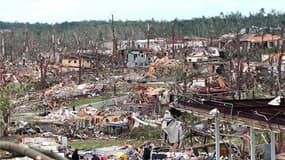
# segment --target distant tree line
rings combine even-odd
[[[218,16],[195,18],[188,20],[182,20],[178,19],[171,21],[157,21],[153,19],[152,20],[138,21],[115,21],[115,29],[117,40],[130,39],[132,40],[137,39],[147,39],[147,33],[148,23],[150,26],[150,32],[149,34],[150,38],[159,37],[171,37],[172,33],[172,26],[175,25],[175,35],[182,35],[206,37],[218,37],[224,33],[237,32],[243,28],[249,28],[253,26],[264,27],[283,27],[285,24],[285,14],[274,10],[267,14],[262,7],[257,13],[246,16],[243,15],[239,12],[232,12],[228,14],[221,12]],[[0,37],[4,36],[5,40],[6,53],[12,53],[15,55],[21,55],[28,46],[30,53],[36,53],[40,51],[47,51],[51,49],[53,44],[54,42],[56,44],[58,48],[65,49],[76,49],[78,44],[74,34],[80,41],[81,47],[86,48],[91,47],[90,42],[95,43],[112,40],[112,36],[111,21],[83,21],[79,22],[66,22],[53,24],[53,25],[45,23],[36,23],[32,24],[28,23],[16,23],[0,22],[0,30],[9,29],[11,32],[4,33],[0,33]],[[52,34],[55,38],[55,42],[52,41]],[[265,32],[270,32],[269,30]]]

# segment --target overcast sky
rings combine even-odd
[[[114,14],[115,20],[144,20],[153,18],[156,20],[172,20],[176,18],[181,19],[189,19],[196,17],[206,16],[206,17],[219,15],[221,11],[225,14],[238,11],[242,12],[245,15],[258,12],[260,8],[265,8],[265,12],[269,12],[273,9],[284,12],[285,8],[285,0],[1,0],[0,11],[0,21],[16,22],[28,22],[32,23],[37,22],[48,23],[52,23],[68,21],[95,20],[107,20],[111,19],[111,15]]]

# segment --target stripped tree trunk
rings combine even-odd
[[[8,151],[12,153],[16,153],[27,156],[28,157],[32,158],[36,160],[53,160],[55,159],[51,158],[48,156],[32,149],[26,147],[26,146],[9,142],[5,141],[0,141],[0,149]]]
[[[5,124],[6,124],[4,128],[3,129],[3,136],[8,136],[9,131],[8,133],[8,131],[10,119],[10,115],[11,115],[10,109],[5,110],[7,111],[3,111],[3,119]]]

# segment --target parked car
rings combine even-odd
[[[31,128],[20,128],[16,130],[15,134],[21,134],[19,135],[24,134],[34,134],[39,133],[37,131]]]
[[[43,117],[48,115],[52,112],[48,111],[43,111],[45,112],[41,112],[37,115],[42,116],[43,116]]]

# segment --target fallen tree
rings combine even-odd
[[[48,150],[41,149],[39,148],[35,148],[33,147],[31,148],[46,155],[57,160],[67,160],[67,159],[61,156],[55,152]]]
[[[50,153],[47,153],[45,154],[35,150],[28,147],[24,145],[5,141],[0,141],[0,149],[7,151],[11,153],[15,153],[17,154],[26,156],[32,158],[36,160],[55,160],[54,158],[50,158],[54,156],[51,156],[45,155]],[[62,159],[65,160],[65,158]]]

